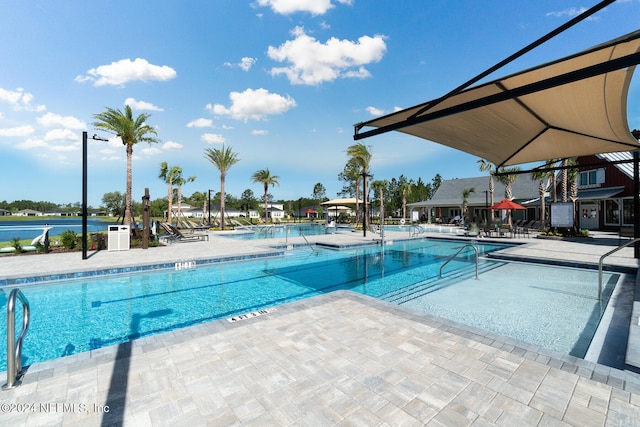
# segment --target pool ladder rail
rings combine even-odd
[[[603,267],[604,259],[610,255],[628,246],[640,241],[640,238],[635,238],[606,253],[600,257],[599,262],[599,273],[598,296],[598,300],[602,300],[602,291],[603,271]]]
[[[443,268],[459,254],[466,248],[469,247],[473,248],[475,252],[475,277],[476,281],[479,277],[478,276],[478,265],[479,253],[478,249],[475,245],[468,243],[461,247],[456,253],[451,256],[441,265],[440,270],[440,277],[442,277],[442,272]]]
[[[19,378],[24,374],[22,371],[22,360],[21,358],[23,341],[28,329],[30,318],[29,302],[24,295],[19,289],[15,288],[10,292],[7,302],[7,383],[1,387],[4,391],[14,388],[20,384]],[[23,323],[22,330],[16,342],[15,339],[15,308],[17,298],[21,301],[23,308]]]

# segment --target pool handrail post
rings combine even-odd
[[[610,255],[630,245],[635,243],[640,242],[640,238],[634,238],[612,250],[602,255],[599,260],[599,272],[598,295],[598,300],[602,300],[602,287],[603,271],[603,267],[604,259]]]
[[[17,385],[17,378],[22,370],[21,353],[22,355],[22,344],[28,329],[30,317],[30,311],[28,301],[24,295],[18,288],[14,288],[9,295],[7,302],[7,383],[1,387],[5,391],[13,388]],[[16,343],[15,337],[15,312],[16,298],[21,300],[23,307],[23,327]]]

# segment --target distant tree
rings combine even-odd
[[[388,187],[388,181],[384,180],[376,180],[371,182],[371,187],[379,202],[380,215],[379,213],[380,223],[382,224],[384,220],[384,204],[385,198],[384,194]]]
[[[137,118],[133,118],[132,110],[130,106],[126,104],[124,113],[119,110],[108,108],[105,112],[94,115],[96,122],[92,123],[95,128],[119,136],[126,148],[127,165],[126,176],[125,211],[124,224],[130,226],[132,215],[132,168],[133,146],[139,142],[156,143],[160,141],[155,137],[158,134],[154,128],[145,123],[150,116],[144,113],[140,114]]]
[[[252,176],[252,181],[256,183],[262,183],[264,188],[264,193],[265,223],[269,222],[268,221],[268,203],[269,197],[268,190],[269,186],[279,185],[279,176],[271,175],[271,174],[268,168],[267,169],[257,170]]]
[[[346,164],[343,170],[339,175],[338,179],[345,182],[342,190],[338,195],[349,197],[355,197],[356,201],[356,222],[358,222],[360,215],[359,203],[360,197],[360,188],[359,184],[362,178],[361,169],[354,158],[350,158]]]
[[[432,182],[431,187],[432,191],[431,195],[432,197],[439,188],[442,182],[442,178],[440,174],[436,174],[432,179]]]
[[[178,223],[180,220],[180,216],[182,213],[182,186],[189,182],[193,182],[196,178],[195,176],[191,176],[185,179],[182,175],[182,170],[180,167],[179,173],[174,177],[174,181],[177,186],[177,195],[178,207],[177,211],[178,219]]]
[[[241,209],[246,212],[256,207],[256,199],[254,195],[254,192],[250,189],[246,189],[242,194],[240,199]]]
[[[495,165],[492,163],[484,159],[480,159],[476,161],[479,164],[479,168],[481,172],[487,171],[489,174],[489,188],[490,202],[490,206],[494,206],[494,196],[495,186],[493,173],[495,169]]]
[[[520,168],[515,166],[510,168],[502,167],[496,171],[500,174],[496,177],[498,181],[505,185],[505,193],[504,195],[506,200],[513,200],[514,197],[512,191],[512,184],[516,182],[518,177],[516,172],[520,171]],[[512,219],[511,210],[507,211],[507,216],[508,224],[512,226]]]
[[[123,212],[125,204],[125,195],[117,191],[105,193],[102,198],[101,202],[103,207],[113,216],[115,216],[119,219]]]
[[[315,201],[322,202],[326,197],[326,190],[324,186],[319,182],[314,185],[312,197]]]
[[[233,152],[230,146],[225,149],[224,144],[222,149],[217,149],[207,148],[205,151],[205,156],[210,162],[216,166],[220,173],[220,195],[221,193],[220,201],[220,219],[221,229],[224,230],[225,226],[225,185],[226,175],[229,169],[240,160],[238,157],[237,153]]]

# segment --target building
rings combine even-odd
[[[489,188],[490,179],[488,175],[479,177],[451,179],[442,181],[441,185],[431,199],[407,204],[411,221],[418,221],[447,224],[456,222],[463,217],[463,190],[473,188],[474,192],[470,194],[467,204],[468,208],[467,222],[483,223],[488,218],[491,223],[499,222],[503,219],[500,211],[494,212],[487,210],[491,203]],[[525,205],[527,209],[523,211],[513,211],[512,220],[540,220],[540,202],[539,181],[534,181],[531,174],[526,173],[517,175],[517,180],[511,185],[514,202]],[[505,185],[501,183],[494,176],[494,204],[505,198]]]

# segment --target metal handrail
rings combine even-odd
[[[21,358],[23,341],[28,329],[30,317],[29,303],[23,293],[18,289],[14,287],[9,296],[7,302],[7,382],[1,389],[8,390],[14,388],[17,384],[17,377],[21,374],[22,368],[22,363]],[[16,342],[15,339],[15,307],[17,297],[22,302],[23,308],[23,324],[21,333]]]
[[[605,258],[614,253],[630,245],[640,241],[640,238],[636,238],[631,240],[620,246],[606,253],[600,257],[599,262],[599,280],[598,295],[598,299],[601,300],[602,298],[602,289],[603,267],[603,263]]]
[[[479,252],[477,247],[472,244],[468,243],[461,247],[456,253],[451,256],[444,262],[440,268],[440,279],[442,276],[442,271],[445,265],[447,264],[457,256],[463,250],[468,247],[470,247],[474,249],[476,257],[475,258],[475,278],[478,279],[478,264]]]

